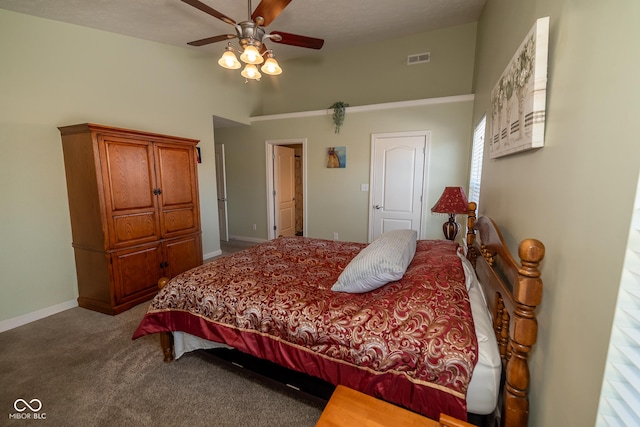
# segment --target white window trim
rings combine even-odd
[[[484,115],[474,130],[470,164],[469,183],[467,196],[469,201],[474,201],[479,206],[480,191],[481,183],[484,148],[486,125],[486,115]]]
[[[640,181],[637,187],[632,218],[615,313],[601,393],[596,426],[600,427],[611,426],[640,426],[640,420]]]

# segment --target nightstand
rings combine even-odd
[[[442,414],[440,418],[440,422],[427,418],[415,413],[344,386],[338,384],[315,427],[349,427],[353,426],[370,427],[473,427],[473,425]]]

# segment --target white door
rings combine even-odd
[[[283,146],[274,146],[274,177],[276,224],[276,236],[295,236],[295,149]]]
[[[380,134],[372,134],[372,152],[370,206],[370,220],[369,241],[373,241],[377,237],[384,232],[399,229],[411,229],[416,230],[420,239],[422,211],[422,201],[425,173],[427,143],[429,136],[429,132],[406,132],[402,133]]]
[[[226,181],[224,144],[216,144],[215,147],[216,177],[217,187],[217,199],[219,223],[220,239],[223,241],[229,241],[228,232],[227,198]]]

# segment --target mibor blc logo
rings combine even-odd
[[[46,419],[46,412],[40,412],[42,409],[42,402],[38,399],[32,399],[28,401],[24,399],[20,398],[14,402],[13,408],[18,412],[9,414],[9,419]]]

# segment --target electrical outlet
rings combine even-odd
[[[338,232],[334,232],[333,235],[333,240],[337,240],[339,239],[339,235]]]
[[[257,230],[257,225],[256,224],[252,224],[252,230],[255,230],[253,231]]]

